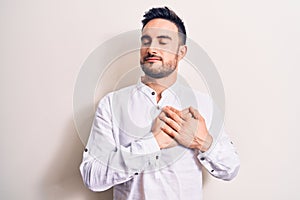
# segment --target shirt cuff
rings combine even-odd
[[[153,136],[148,137],[150,138],[145,138],[138,140],[134,142],[133,142],[131,147],[132,153],[137,154],[151,154],[156,153],[160,151],[160,148],[156,140]]]

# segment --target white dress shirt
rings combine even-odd
[[[156,141],[151,132],[152,123],[164,106],[171,106],[179,110],[192,106],[197,109],[204,118],[208,128],[210,127],[212,119],[213,108],[211,98],[207,95],[193,90],[177,82],[163,92],[160,100],[157,104],[155,91],[139,81],[137,85],[130,86],[108,94],[99,102],[96,112],[88,143],[83,154],[83,160],[80,166],[80,170],[85,184],[88,188],[94,191],[103,191],[113,187],[114,200],[202,200],[202,174],[203,166],[212,176],[225,180],[230,180],[236,176],[239,168],[240,163],[239,158],[233,145],[228,136],[222,127],[219,137],[214,137],[213,145],[204,153],[198,150],[189,149],[180,145],[166,149],[160,149]]]

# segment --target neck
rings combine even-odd
[[[162,92],[166,89],[168,88],[175,83],[177,78],[177,74],[175,70],[174,73],[171,74],[167,77],[162,78],[158,79],[153,78],[146,75],[141,77],[141,81],[146,85],[153,89],[157,94],[157,102],[160,100]]]

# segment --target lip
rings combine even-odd
[[[161,61],[161,59],[157,57],[149,57],[144,59],[146,60],[144,61],[148,62],[152,62]]]

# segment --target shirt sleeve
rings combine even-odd
[[[126,146],[120,145],[114,137],[113,130],[112,116],[110,109],[109,96],[105,96],[100,102],[96,111],[88,143],[83,154],[83,159],[80,168],[81,175],[86,186],[93,191],[103,191],[108,189],[117,184],[123,183],[131,179],[136,175],[141,172],[148,169],[155,168],[158,164],[158,160],[160,153],[160,149],[156,141],[151,132],[146,137],[132,141],[129,145]]]
[[[238,155],[236,149],[231,141],[229,137],[222,128],[221,133],[218,138],[214,139],[213,143],[209,149],[205,152],[204,153],[200,151],[197,157],[202,165],[203,166],[204,166],[211,175],[217,178],[224,180],[232,180],[237,174],[239,170],[240,164],[239,156]]]

